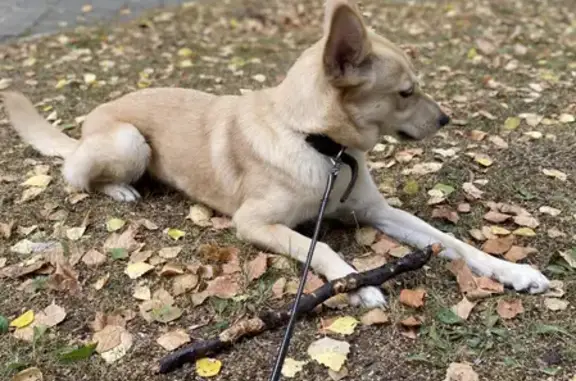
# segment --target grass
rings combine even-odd
[[[576,313],[575,272],[557,254],[573,248],[576,235],[575,124],[541,124],[532,128],[523,121],[517,129],[508,133],[501,130],[506,118],[531,111],[556,121],[561,113],[576,114],[573,92],[576,50],[572,3],[567,0],[508,2],[495,1],[398,3],[391,1],[363,3],[369,25],[394,41],[414,47],[418,52],[416,63],[428,91],[466,125],[453,125],[425,142],[394,146],[395,152],[414,147],[424,148],[422,157],[372,173],[379,183],[390,183],[406,209],[461,238],[471,240],[467,230],[487,224],[481,218],[488,209],[477,201],[456,225],[433,219],[426,192],[439,182],[456,188],[447,200],[451,207],[466,201],[462,183],[485,178],[483,201],[517,203],[540,219],[536,237],[519,239],[517,244],[535,247],[539,252],[527,259],[552,278],[564,280],[568,308],[559,312],[546,309],[542,297],[510,292],[478,303],[467,322],[456,321],[446,310],[461,299],[456,282],[441,260],[434,260],[428,269],[403,276],[385,285],[393,324],[380,327],[360,327],[347,339],[353,346],[347,364],[351,380],[440,380],[451,361],[469,361],[485,380],[570,380],[576,370]],[[15,87],[29,94],[46,116],[55,110],[69,134],[78,138],[80,131],[75,120],[101,103],[145,85],[191,87],[219,94],[276,85],[302,49],[320,37],[321,1],[294,2],[235,0],[221,3],[203,2],[173,13],[169,21],[162,21],[162,9],[125,25],[83,29],[0,46],[0,78],[11,78]],[[42,309],[54,300],[68,311],[67,319],[29,344],[4,333],[0,338],[0,377],[9,378],[20,368],[38,365],[47,380],[72,379],[103,380],[159,380],[198,379],[192,366],[163,377],[152,371],[164,351],[155,339],[168,329],[202,326],[189,331],[194,339],[210,337],[243,315],[290,300],[270,300],[270,287],[279,276],[296,276],[296,266],[288,270],[271,269],[248,289],[246,301],[212,299],[195,308],[188,297],[176,298],[184,316],[172,323],[147,323],[138,315],[126,325],[135,336],[134,345],[124,358],[109,366],[98,356],[65,363],[58,360],[59,351],[84,344],[93,336],[89,325],[98,311],[139,310],[131,291],[135,283],[124,275],[125,261],[111,259],[98,269],[77,265],[84,291],[76,296],[47,289],[45,276],[33,276],[31,289],[21,290],[21,280],[2,279],[0,313],[12,319],[28,308]],[[201,229],[184,220],[191,203],[179,194],[144,180],[140,185],[145,201],[134,205],[120,204],[97,195],[73,205],[66,201],[68,195],[58,169],[60,161],[42,157],[23,145],[0,114],[0,175],[16,175],[18,182],[0,182],[0,222],[16,221],[17,226],[39,225],[36,231],[50,237],[54,224],[39,213],[49,202],[68,212],[66,226],[79,226],[90,209],[91,222],[78,250],[100,249],[108,235],[103,223],[112,216],[133,220],[149,218],[162,228],[175,227],[186,230],[180,261],[193,261],[198,242],[240,247],[243,258],[252,258],[259,250],[236,240],[233,231]],[[225,364],[217,380],[266,380],[283,331],[274,331],[237,344],[234,349],[217,356]],[[289,356],[306,360],[306,348],[319,334],[320,318],[349,314],[358,316],[364,311],[347,307],[344,311],[327,310],[299,321]],[[408,178],[400,173],[403,168],[435,159],[434,148],[460,148],[456,157],[446,159],[442,171],[416,179],[420,188],[414,195],[402,192]],[[26,203],[18,203],[22,190],[18,185],[35,164],[49,164],[53,182],[38,198]],[[323,233],[323,239],[349,259],[368,250],[355,243],[353,231],[335,227]],[[416,311],[397,302],[401,288],[426,288],[426,306]],[[495,308],[500,298],[520,298],[526,311],[510,321],[499,318]],[[403,336],[395,323],[412,314],[422,315],[425,322],[416,340]],[[140,238],[151,251],[175,244],[159,232],[143,231]],[[487,141],[476,142],[467,137],[472,129],[503,137],[510,148],[497,149]],[[6,257],[8,265],[24,260],[8,250],[23,237],[16,233],[8,240],[0,240],[0,257]],[[296,380],[327,380],[326,369],[311,362]],[[495,163],[484,169],[464,154],[470,151],[487,153]],[[171,287],[167,280],[150,274],[141,281],[153,288]],[[570,175],[565,183],[542,174],[542,168],[556,169]],[[492,40],[496,51],[487,55],[478,50],[477,39]],[[536,212],[544,204],[563,210],[555,218]],[[106,83],[87,86],[82,76],[90,72]],[[111,275],[106,287],[99,291],[90,286],[105,274]],[[544,87],[535,101],[529,102],[532,83]],[[531,141],[524,133],[536,129],[544,137]],[[179,57],[177,51],[185,46],[194,52],[191,57]],[[478,62],[468,58],[471,47],[484,57]],[[388,162],[391,158],[372,152],[371,160]],[[552,239],[546,231],[558,228],[564,235]],[[511,60],[519,61],[515,70],[504,69]],[[261,84],[251,77],[263,73],[267,80]],[[181,67],[184,59],[191,59],[192,67]],[[519,54],[518,44],[526,47],[526,54]],[[493,115],[494,121],[482,116],[483,111]],[[490,78],[503,86],[490,87]],[[71,81],[56,89],[59,80]],[[455,100],[457,96],[467,97],[465,102]]]

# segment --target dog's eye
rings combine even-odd
[[[404,91],[400,91],[399,93],[401,97],[406,98],[412,96],[414,92],[414,86],[413,86],[409,89]]]

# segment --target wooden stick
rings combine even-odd
[[[399,259],[374,269],[365,272],[349,274],[345,277],[328,282],[311,293],[303,295],[298,310],[298,314],[309,313],[326,300],[340,293],[348,293],[366,286],[381,286],[384,282],[405,272],[418,269],[428,262],[433,255],[437,255],[443,248],[438,244],[432,244],[421,250],[416,250]],[[160,360],[159,373],[168,373],[188,362],[193,362],[200,358],[218,353],[227,348],[243,337],[256,335],[265,331],[279,327],[288,321],[290,317],[291,306],[289,305],[280,311],[265,311],[257,317],[242,320],[222,332],[218,337],[203,341],[198,341],[166,356]]]

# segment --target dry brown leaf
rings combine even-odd
[[[190,336],[182,329],[178,329],[167,332],[159,337],[156,341],[158,344],[168,351],[172,351],[191,341]]]
[[[145,262],[153,255],[153,251],[149,250],[145,251],[137,251],[133,252],[130,256],[129,262],[132,263],[141,262]]]
[[[167,305],[171,305],[174,303],[174,299],[170,293],[163,288],[160,288],[153,293],[152,299],[155,300],[159,301],[163,304]]]
[[[471,270],[463,259],[458,259],[450,262],[448,266],[449,270],[456,276],[457,280],[460,290],[463,294],[466,294],[477,289],[477,285],[473,274]]]
[[[415,327],[420,327],[423,323],[423,319],[419,316],[408,316],[410,317],[406,318],[399,322],[401,326],[410,328]]]
[[[405,305],[410,307],[417,308],[424,306],[424,298],[426,294],[426,291],[422,289],[410,290],[412,289],[402,289],[400,293],[399,301]]]
[[[151,291],[149,287],[145,286],[136,286],[134,289],[133,294],[132,294],[135,299],[146,301],[147,300],[151,300]]]
[[[275,283],[273,285],[271,289],[272,294],[274,299],[280,299],[284,294],[284,290],[287,282],[286,278],[282,277],[278,279],[277,279]]]
[[[495,211],[490,211],[484,215],[483,218],[488,221],[491,222],[496,223],[500,223],[512,218],[512,216],[507,214],[502,213]]]
[[[384,235],[382,235],[382,236],[377,242],[372,245],[371,244],[371,249],[376,253],[382,255],[387,254],[391,250],[399,246],[398,242],[397,242],[391,238]]]
[[[228,274],[226,275],[222,275],[207,283],[207,287],[205,291],[209,296],[215,296],[222,299],[229,299],[239,294],[241,290],[239,279],[237,274]]]
[[[367,326],[374,325],[378,325],[385,324],[390,322],[390,318],[388,314],[381,309],[377,308],[369,311],[361,316],[360,320],[362,324]]]
[[[462,188],[466,194],[466,197],[470,199],[474,200],[482,198],[482,196],[484,192],[478,189],[476,186],[469,182],[464,182]]]
[[[500,317],[504,319],[511,319],[515,317],[519,314],[524,312],[524,308],[520,299],[516,299],[508,300],[501,299],[498,303],[497,308],[497,312]]]
[[[61,291],[68,291],[72,293],[76,293],[80,291],[81,287],[78,281],[78,274],[70,265],[61,252],[53,252],[49,260],[56,270],[50,275],[47,283],[50,288]]]
[[[486,239],[486,238],[480,229],[470,229],[468,232],[472,237],[473,238],[478,241],[485,241]]]
[[[63,308],[55,304],[54,300],[53,302],[42,311],[36,314],[35,321],[37,323],[49,327],[53,327],[59,324],[65,319],[67,314]]]
[[[232,248],[228,251],[229,255],[227,261],[227,262],[222,265],[222,273],[226,274],[230,274],[237,273],[242,271],[242,268],[240,264],[240,260],[239,255],[240,251],[236,248]]]
[[[482,247],[482,250],[490,254],[501,255],[507,252],[511,249],[515,239],[514,236],[510,235],[505,237],[490,239],[485,242]]]
[[[176,258],[183,248],[182,246],[175,246],[171,247],[166,247],[159,250],[158,255],[161,257],[165,259],[171,259]]]
[[[527,215],[518,215],[520,216],[515,216],[513,220],[518,225],[531,228],[535,228],[539,226],[539,221],[535,218],[531,216]]]
[[[8,239],[11,237],[12,231],[14,225],[14,221],[10,221],[9,223],[0,223],[0,233],[3,238]]]
[[[191,220],[196,226],[206,227],[211,225],[211,220],[210,220],[213,215],[213,211],[205,205],[200,204],[196,204],[190,207],[189,213],[186,218]]]
[[[96,290],[101,290],[107,283],[110,277],[110,274],[108,273],[103,276],[102,276],[93,284],[93,288]]]
[[[377,234],[377,230],[372,227],[363,227],[361,228],[356,230],[355,235],[355,239],[357,243],[363,246],[369,246],[373,244],[376,239]]]
[[[451,222],[455,224],[459,221],[459,217],[457,212],[450,208],[450,207],[444,205],[434,209],[432,212],[432,218],[434,218],[443,219]]]
[[[137,221],[136,220],[136,224],[144,226],[147,230],[154,231],[159,229],[158,225],[151,221],[147,219],[141,219]]]
[[[570,302],[556,298],[545,298],[544,300],[544,304],[547,309],[554,311],[564,310],[568,307],[569,303]]]
[[[259,278],[266,272],[267,268],[267,264],[268,258],[267,254],[260,252],[257,257],[252,260],[245,265],[245,270],[248,280],[251,281],[255,280]]]
[[[96,267],[101,265],[106,261],[107,257],[98,251],[93,249],[91,250],[90,250],[82,256],[82,261],[88,266],[92,266]]]
[[[139,225],[137,224],[131,225],[127,227],[125,231],[120,234],[116,233],[112,233],[106,240],[103,246],[103,251],[108,252],[112,249],[124,249],[130,253],[131,253],[142,248],[144,244],[142,244],[136,241],[135,238]]]
[[[484,277],[475,277],[475,281],[479,288],[483,290],[488,291],[492,293],[496,293],[500,294],[504,292],[504,286],[500,283],[490,278],[486,277],[482,276]]]
[[[377,268],[382,266],[387,263],[387,259],[384,255],[374,254],[371,254],[360,257],[353,258],[352,264],[359,272],[363,272]]]
[[[468,213],[471,211],[471,207],[469,203],[459,203],[457,207],[457,212],[462,213]]]
[[[448,366],[446,377],[443,381],[478,381],[480,380],[478,375],[473,369],[470,364],[462,363],[452,363]]]
[[[93,342],[97,342],[96,350],[98,353],[102,353],[114,348],[120,345],[121,341],[121,335],[125,331],[124,327],[120,326],[111,325],[107,325],[101,330],[96,332],[93,337]]]
[[[516,262],[521,260],[527,257],[528,255],[536,253],[538,251],[534,248],[529,247],[513,246],[512,246],[506,253],[504,257],[507,260],[512,262]]]
[[[463,320],[467,320],[472,310],[476,304],[476,303],[470,301],[464,296],[462,300],[451,308],[453,312]]]
[[[315,274],[309,271],[306,281],[304,289],[304,294],[308,294],[314,291],[318,288],[323,286],[324,285],[324,281],[319,277]]]
[[[184,274],[184,266],[178,263],[171,262],[166,264],[165,264],[161,270],[160,269],[159,275],[164,276],[171,276],[180,275]]]
[[[189,291],[194,289],[198,284],[199,279],[197,275],[193,274],[185,274],[181,275],[177,275],[173,280],[173,295],[177,296],[181,295]]]
[[[24,370],[23,370],[16,374],[12,377],[12,381],[43,381],[43,375],[40,369],[36,367],[31,367]]]

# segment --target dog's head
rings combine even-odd
[[[322,70],[329,93],[336,94],[330,102],[338,102],[338,106],[332,104],[331,109],[339,108],[346,117],[347,122],[341,124],[333,134],[351,142],[355,140],[361,144],[351,144],[363,148],[375,142],[380,135],[390,135],[406,139],[420,140],[435,133],[442,127],[449,123],[449,118],[434,100],[420,89],[412,64],[404,51],[388,40],[367,29],[358,10],[350,0],[328,0],[326,4],[326,13],[324,36],[317,46],[317,52],[322,51]],[[342,124],[348,128],[356,131],[344,131]],[[336,126],[336,121],[332,121],[331,125]]]

